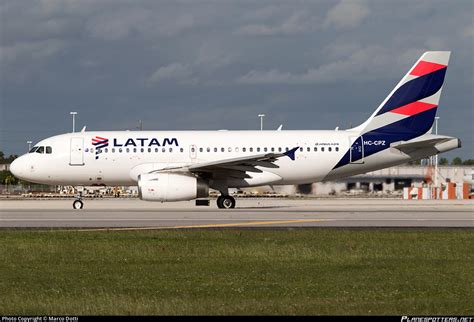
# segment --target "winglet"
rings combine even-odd
[[[288,156],[290,159],[294,161],[295,159],[295,153],[297,149],[298,151],[299,147],[296,147],[288,151],[284,152],[284,155]]]

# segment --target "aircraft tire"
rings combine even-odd
[[[83,207],[83,202],[80,200],[75,200],[73,203],[73,209],[82,209]]]
[[[218,208],[223,209],[231,209],[235,208],[236,203],[235,199],[231,196],[219,196],[217,200],[217,202]]]

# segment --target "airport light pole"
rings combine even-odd
[[[258,117],[260,117],[260,123],[261,127],[260,129],[262,132],[263,128],[263,119],[265,116],[265,114],[259,114]]]
[[[31,147],[32,141],[27,141],[28,147],[28,153],[31,149]]]
[[[75,131],[75,115],[79,114],[76,112],[70,112],[70,115],[72,115],[72,133],[76,132]]]
[[[438,154],[436,154],[435,157],[435,187],[439,186],[438,185]],[[438,132],[438,121],[440,117],[436,116],[435,119],[435,133],[437,136]]]

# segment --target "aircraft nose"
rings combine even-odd
[[[14,160],[10,165],[10,171],[14,176],[18,178],[22,178],[24,175],[25,170],[24,167],[23,156]]]

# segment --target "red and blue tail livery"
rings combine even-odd
[[[390,147],[391,143],[410,140],[426,134],[432,127],[439,102],[448,64],[450,56],[450,51],[434,51],[424,53],[381,104],[369,119],[355,130],[359,131],[361,140],[355,140],[351,148],[336,165],[335,169],[351,163],[351,150],[363,148],[364,152],[360,157],[367,157]],[[369,145],[363,144],[359,147],[359,142],[384,141],[385,145]]]

